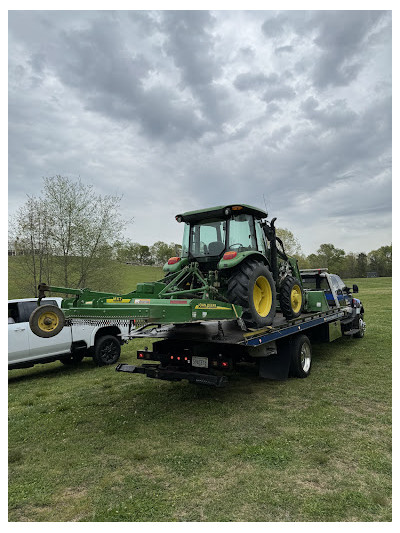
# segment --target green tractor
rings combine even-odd
[[[38,307],[30,317],[30,328],[37,336],[48,337],[56,335],[66,323],[103,322],[107,324],[125,324],[136,329],[154,324],[198,322],[213,320],[236,320],[242,329],[271,326],[278,308],[287,319],[297,318],[302,312],[304,305],[304,292],[296,259],[286,255],[282,241],[275,235],[275,217],[269,224],[266,220],[267,212],[244,204],[237,204],[183,213],[176,216],[176,221],[185,223],[181,257],[171,257],[163,268],[165,276],[160,281],[139,283],[135,290],[123,295],[80,289],[52,287],[40,283]],[[76,296],[72,298],[65,298],[60,309],[40,304],[47,291]]]
[[[272,324],[278,305],[285,318],[296,318],[301,314],[303,307],[303,294],[301,278],[296,259],[286,255],[282,241],[277,237],[274,224],[276,217],[269,224],[266,220],[267,212],[247,205],[239,204],[183,213],[176,216],[176,221],[185,223],[181,256],[171,258],[163,268],[166,275],[165,281],[176,280],[180,289],[189,292],[203,285],[198,281],[204,281],[219,292],[213,298],[219,298],[242,307],[242,319],[249,328],[258,328]],[[175,276],[188,265],[195,265],[200,278],[194,276],[181,283]]]

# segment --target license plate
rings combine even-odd
[[[192,356],[192,366],[196,367],[207,368],[208,368],[208,359],[209,358],[205,357]]]

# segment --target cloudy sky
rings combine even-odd
[[[264,207],[264,197],[270,217],[278,217],[277,225],[291,229],[307,254],[316,250],[321,243],[329,242],[348,251],[369,251],[391,241],[391,12],[383,11],[9,11],[9,213],[25,202],[26,195],[40,192],[43,176],[63,175],[93,184],[99,194],[122,194],[121,211],[126,218],[135,217],[125,236],[148,245],[158,240],[180,242],[182,227],[173,220],[176,212],[238,202]]]

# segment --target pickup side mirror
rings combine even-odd
[[[353,287],[352,292],[354,293],[358,293],[359,291],[358,286],[355,284],[353,284]]]

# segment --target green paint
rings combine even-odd
[[[218,264],[218,270],[222,270],[235,267],[239,264],[245,259],[249,258],[250,256],[254,256],[254,258],[258,259],[265,262],[265,256],[260,252],[252,250],[253,251],[238,252],[236,257],[227,260],[221,259]]]
[[[329,310],[329,306],[326,299],[324,291],[305,291],[305,306],[304,308],[305,312],[310,312],[325,311]]]

